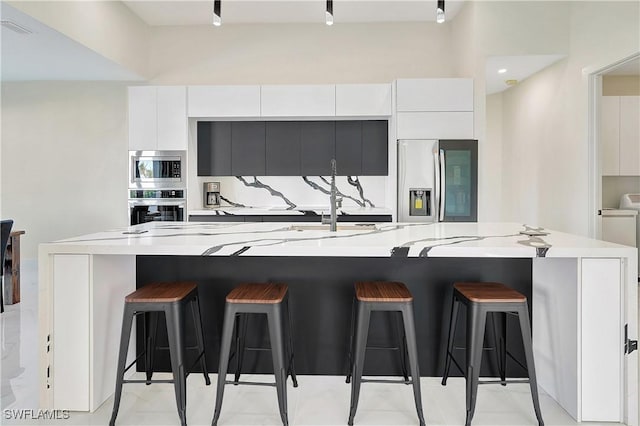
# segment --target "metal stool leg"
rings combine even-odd
[[[236,369],[234,377],[235,386],[240,379],[244,357],[246,342],[246,338],[248,319],[248,313],[237,313],[236,316],[237,327],[236,330],[235,351],[236,363]]]
[[[356,298],[354,297],[352,301],[351,319],[350,330],[349,344],[348,359],[348,371],[346,379],[346,383],[351,383],[351,377],[353,366],[353,361],[354,339],[354,334],[356,315]]]
[[[369,326],[370,316],[370,308],[367,303],[357,302],[357,310],[356,331],[353,357],[354,357],[352,376],[351,403],[348,425],[353,425],[354,418],[356,413],[358,403],[361,384]]]
[[[152,378],[155,352],[156,348],[157,330],[159,312],[150,311],[145,314],[149,316],[149,325],[147,333],[145,360],[145,364],[146,376],[147,381],[146,385],[151,385],[150,381]]]
[[[413,308],[411,303],[407,303],[402,309],[402,313],[407,344],[407,349],[409,360],[413,386],[415,403],[418,416],[421,426],[425,425],[421,398],[420,375],[415,330]]]
[[[179,417],[182,425],[186,425],[186,371],[184,351],[183,325],[184,321],[183,303],[173,303],[165,309],[165,313],[167,326],[167,332],[175,392]]]
[[[272,311],[267,314],[267,318],[273,362],[273,366],[276,383],[278,402],[282,421],[284,426],[288,426],[287,405],[286,379],[287,375],[284,359],[284,352],[285,344],[283,336],[284,326],[284,322],[282,304],[277,304],[272,307]]]
[[[495,349],[498,362],[498,366],[501,382],[502,380],[502,386],[506,386],[506,334],[506,312],[492,312],[492,317],[494,337],[496,347]],[[499,327],[497,324],[499,321]]]
[[[403,318],[403,314],[400,312],[389,311],[389,315],[390,314],[395,325],[397,336],[397,340],[398,350],[400,355],[401,367],[402,375],[406,383],[409,384],[406,358],[407,356],[407,345],[406,328],[402,327],[401,321]]]
[[[285,315],[286,331],[288,346],[288,359],[287,357],[288,365],[288,374],[291,375],[292,381],[294,387],[298,387],[297,376],[296,378],[294,359],[294,354],[293,339],[291,325],[291,316],[290,312],[288,295],[285,300],[285,307],[286,311]]]
[[[525,350],[525,355],[533,403],[536,417],[540,426],[544,426],[544,424],[540,408],[537,385],[532,346],[531,329],[530,331],[528,308],[526,302],[517,310],[518,314],[523,342]]]
[[[448,339],[446,356],[445,357],[445,366],[442,380],[441,384],[445,386],[448,378],[451,364],[451,360],[453,355],[453,348],[458,315],[460,302],[457,299],[454,294],[452,301]]]
[[[228,366],[230,350],[232,341],[235,318],[235,308],[231,307],[229,303],[226,303],[223,324],[223,330],[220,350],[218,374],[217,385],[217,391],[214,415],[212,422],[212,426],[216,426],[220,415]]]
[[[204,341],[204,336],[199,305],[199,299],[197,296],[192,299],[191,303],[191,308],[196,336],[200,360],[200,365],[205,379],[205,383],[208,387],[210,384],[210,379],[208,375],[208,371],[206,363],[206,355]]]
[[[485,327],[486,323],[486,311],[481,307],[472,303],[468,305],[467,320],[467,363],[466,386],[466,418],[465,425],[470,426],[474,414],[476,402],[477,392],[484,340]]]
[[[115,425],[115,421],[118,413],[121,397],[124,375],[124,371],[126,367],[126,363],[127,355],[134,312],[130,305],[125,303],[122,326],[119,352],[116,379],[116,386],[114,396],[114,403],[112,411],[112,415],[109,424],[111,426]]]

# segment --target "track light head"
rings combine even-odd
[[[444,23],[445,21],[445,0],[437,0],[436,23]]]
[[[222,22],[221,17],[221,0],[214,0],[213,22],[214,27],[215,26],[221,26]]]
[[[330,26],[333,25],[333,0],[326,0],[326,15],[325,13],[326,21],[326,25]]]

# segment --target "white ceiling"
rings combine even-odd
[[[511,87],[505,82],[508,80],[516,80],[520,82],[524,80],[528,77],[564,58],[567,55],[559,54],[554,54],[550,55],[534,55],[512,56],[491,56],[486,59],[486,94],[498,93]],[[499,73],[499,69],[506,69],[505,73]]]
[[[0,34],[1,42],[1,81],[60,80],[109,80],[126,81],[143,80],[140,76],[109,60],[99,54],[67,37],[1,1],[0,3],[0,15],[3,21],[8,20],[30,30],[32,34],[19,34],[2,25]]]
[[[262,0],[221,0],[221,14],[223,24],[254,23],[325,23],[326,0],[290,0],[286,1]],[[343,23],[385,22],[420,22],[435,21],[437,0],[333,0],[334,21],[336,25]],[[141,1],[122,1],[148,25],[156,26],[171,25],[211,25],[214,0],[200,1]],[[447,19],[451,21],[462,7],[464,0],[446,0],[445,9]]]

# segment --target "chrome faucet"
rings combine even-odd
[[[341,204],[342,199],[337,199],[337,190],[335,182],[335,178],[337,173],[336,166],[336,160],[332,158],[331,163],[331,180],[330,203],[330,221],[327,222],[323,215],[321,219],[323,224],[330,223],[330,232],[337,232],[337,210],[338,204]]]

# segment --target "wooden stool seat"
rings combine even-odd
[[[490,282],[460,282],[454,284],[454,289],[465,298],[475,303],[509,303],[526,302],[526,297],[519,292],[500,283]]]
[[[244,283],[234,288],[226,297],[226,302],[231,303],[245,303],[268,304],[274,304],[282,302],[287,292],[288,288],[287,284],[271,283]]]
[[[373,281],[375,282],[357,282],[355,285],[357,300],[365,302],[411,302],[413,298],[411,293],[403,283],[397,282]]]
[[[125,302],[134,303],[153,303],[176,302],[184,299],[193,291],[197,288],[197,284],[193,282],[173,282],[171,283],[154,283],[143,286],[125,297]]]

